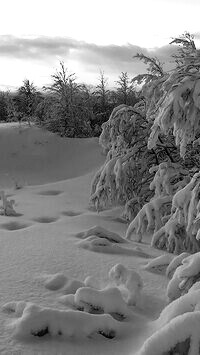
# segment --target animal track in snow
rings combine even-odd
[[[71,217],[77,216],[82,214],[82,212],[69,210],[70,211],[64,211],[63,210],[62,215],[66,216]]]
[[[51,223],[56,221],[59,219],[56,217],[50,217],[46,216],[43,216],[35,218],[32,220],[39,223]]]
[[[14,231],[16,230],[28,228],[31,224],[18,222],[16,221],[12,221],[10,222],[1,224],[0,227],[2,229],[4,229],[10,231]]]
[[[44,190],[46,191],[41,191],[38,193],[39,195],[50,196],[55,196],[60,194],[64,192],[63,191],[57,190]]]

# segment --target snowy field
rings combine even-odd
[[[124,237],[127,226],[120,218],[121,211],[118,207],[98,214],[88,208],[91,180],[95,172],[105,159],[96,138],[84,139],[73,139],[61,138],[40,128],[11,125],[0,125],[0,148],[1,152],[0,175],[1,190],[5,191],[8,199],[14,199],[17,216],[0,216],[0,279],[1,291],[0,354],[5,355],[34,355],[38,354],[59,355],[112,355],[131,355],[140,354],[139,350],[147,338],[154,332],[159,314],[167,303],[166,292],[168,280],[163,269],[143,266],[163,253],[149,247],[150,240],[147,236],[141,244],[105,237],[99,242],[98,233],[80,234],[97,225]],[[107,286],[114,287],[110,271],[116,264],[121,264],[129,269],[139,273],[143,283],[136,304],[126,303],[126,295],[122,299],[121,292],[117,293],[116,287],[108,292]],[[91,304],[96,306],[91,313]]]

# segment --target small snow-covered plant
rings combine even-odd
[[[15,203],[15,200],[11,199],[12,200],[8,200],[6,196],[4,191],[1,191],[0,194],[0,198],[2,201],[2,206],[0,206],[0,214],[7,216],[16,216],[17,214],[13,207]]]
[[[86,313],[86,312],[70,310],[63,310],[41,307],[34,304],[27,304],[20,318],[12,322],[12,325],[15,329],[16,335],[22,337],[28,337],[30,336],[41,337],[47,334],[53,337],[56,336],[83,338],[98,334],[108,338],[112,338],[116,337],[119,331],[119,323],[108,314],[99,315]]]
[[[117,264],[113,266],[109,272],[109,279],[117,286],[122,286],[124,290],[125,289],[127,296],[126,302],[130,305],[137,305],[140,303],[141,297],[141,293],[143,286],[143,282],[139,274],[135,271],[131,269],[126,268],[123,264]]]
[[[91,287],[80,287],[76,292],[74,296],[74,302],[78,307],[82,307],[84,311],[91,313],[104,313],[115,314],[123,318],[127,318],[130,314],[130,311],[127,306],[121,294],[120,290],[116,287],[107,287],[103,289],[99,290]]]

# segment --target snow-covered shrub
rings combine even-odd
[[[123,319],[129,317],[131,312],[124,300],[120,291],[117,287],[107,287],[103,289],[99,290],[89,287],[82,287],[77,290],[74,296],[74,300],[76,305],[83,308],[85,312],[86,311],[90,313],[100,312],[101,313],[108,313],[113,315],[117,315]]]
[[[113,266],[109,272],[109,279],[117,286],[122,286],[123,288],[126,292],[126,302],[130,305],[137,305],[140,303],[141,299],[141,293],[143,286],[143,282],[139,274],[135,271],[131,269],[126,268],[123,264],[117,264]]]
[[[109,338],[115,338],[119,332],[119,323],[108,314],[97,315],[93,314],[89,314],[81,311],[67,310],[63,310],[41,307],[34,304],[28,304],[25,308],[21,317],[11,323],[15,329],[16,336],[27,337],[32,336],[41,337],[47,334],[52,336],[75,337],[79,338],[86,337],[91,337],[92,335],[99,334]]]
[[[107,153],[107,157],[103,165],[94,177],[92,184],[91,191],[90,202],[95,206],[98,211],[113,205],[120,204],[124,205],[135,198],[139,200],[139,196],[146,198],[146,194],[151,194],[147,186],[142,184],[149,179],[150,175],[148,169],[152,163],[156,164],[155,154],[146,150],[147,141],[149,126],[142,111],[137,108],[125,105],[120,105],[114,109],[110,116],[109,120],[102,125],[102,132],[100,136],[99,141],[102,146]],[[129,213],[127,210],[127,215],[134,214],[133,210],[130,214],[131,206],[129,202]]]
[[[106,239],[110,242],[113,243],[123,243],[125,242],[124,238],[123,238],[116,233],[111,231],[109,231],[104,228],[100,226],[94,226],[87,230],[82,232],[77,233],[75,236],[78,238],[85,239],[91,236],[95,236],[99,238]]]
[[[137,241],[142,241],[142,236],[146,231],[150,231],[152,228],[156,231],[160,229],[162,225],[161,212],[162,207],[163,209],[163,213],[165,210],[165,206],[169,204],[171,201],[171,197],[169,196],[160,196],[158,197],[152,198],[149,202],[144,205],[130,224],[127,230],[125,238],[127,239],[131,239],[131,235],[132,235],[134,231],[137,236]]]
[[[16,216],[17,214],[13,207],[15,203],[15,200],[11,199],[12,200],[8,200],[8,198],[6,196],[4,191],[1,191],[0,194],[0,198],[2,201],[2,206],[0,206],[0,213],[1,215],[10,216]]]
[[[114,109],[108,121],[103,124],[100,143],[108,153],[104,164],[94,177],[91,192],[91,201],[98,211],[109,206],[119,204],[125,205],[124,216],[132,221],[126,233],[126,238],[131,240],[131,235],[135,232],[137,241],[141,241],[144,233],[153,232],[152,246],[160,248],[178,254],[185,251],[196,252],[200,250],[200,231],[200,189],[199,173],[200,165],[199,150],[200,134],[199,120],[200,114],[200,52],[193,46],[187,46],[187,40],[181,43],[186,46],[181,56],[180,62],[170,74],[158,69],[146,76],[150,76],[142,91],[146,105],[139,103],[134,107],[120,105]],[[157,69],[156,61],[149,61],[155,64]]]

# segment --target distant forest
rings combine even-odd
[[[27,79],[25,79],[20,87],[14,92],[6,91],[0,91],[0,122],[11,122],[15,121],[20,123],[25,121],[31,124],[31,122],[45,127],[49,130],[57,133],[61,136],[72,137],[82,137],[99,136],[101,132],[101,125],[107,121],[114,107],[123,104],[134,106],[139,99],[135,88],[134,79],[130,79],[127,72],[122,72],[119,76],[116,82],[116,88],[112,89],[108,89],[108,80],[102,70],[99,75],[97,87],[77,83],[76,74],[69,74],[68,70],[65,66],[64,62],[60,62],[58,70],[51,76],[52,82],[50,86],[41,88],[43,90],[38,90],[34,83]]]

